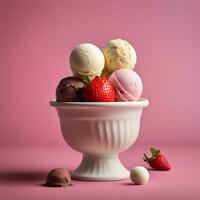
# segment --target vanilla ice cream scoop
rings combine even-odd
[[[134,49],[127,41],[120,39],[115,39],[110,41],[109,41],[106,46],[103,50],[104,58],[105,56],[105,67],[106,71],[111,73],[118,69],[123,68],[133,69],[136,63],[137,57],[136,58],[136,53]]]
[[[88,43],[84,43],[82,44],[81,44],[72,50],[70,57],[70,61],[71,69],[75,77],[78,77],[84,79],[87,77],[91,80],[97,76],[100,76],[104,67],[105,61],[103,54],[99,48],[92,44]]]

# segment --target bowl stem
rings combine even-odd
[[[119,154],[103,155],[90,155],[84,154],[81,162],[79,166],[72,174],[72,178],[80,180],[97,181],[109,181],[120,180],[129,178],[130,174],[130,173],[123,165],[120,161],[118,155]]]

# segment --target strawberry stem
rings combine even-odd
[[[152,158],[156,159],[156,157],[160,154],[160,150],[152,147],[151,149],[150,147],[150,151],[152,154]]]
[[[89,76],[84,76],[86,77],[82,80],[87,86],[89,84],[90,80],[88,77]]]
[[[144,156],[143,160],[149,164],[151,162],[155,160],[160,153],[160,150],[152,147],[151,146],[150,151],[152,155],[150,158],[146,156],[148,155],[144,154]]]

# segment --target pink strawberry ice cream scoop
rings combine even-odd
[[[124,101],[122,102],[129,101],[138,101],[142,93],[143,87],[141,79],[138,74],[130,69],[119,69],[112,73],[108,80],[109,80],[115,89],[116,93],[116,101]]]

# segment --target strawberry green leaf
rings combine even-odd
[[[145,153],[144,156],[143,160],[148,163],[149,163],[149,159]]]
[[[150,148],[150,152],[152,153],[152,157],[155,158],[160,154],[160,150],[155,148]]]
[[[86,77],[82,80],[87,86],[89,84],[90,80],[88,77],[89,76],[84,76]]]

